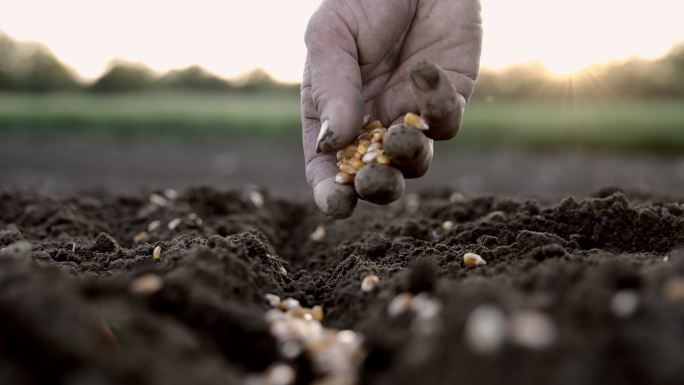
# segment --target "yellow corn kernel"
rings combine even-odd
[[[378,151],[378,154],[376,158],[377,163],[385,165],[389,165],[391,163],[391,159],[387,156]]]
[[[348,145],[344,150],[344,158],[352,158],[356,152],[357,149],[355,145]]]
[[[364,166],[364,162],[361,160],[356,158],[349,160],[349,165],[353,167],[354,169],[359,170]]]
[[[427,124],[420,116],[413,113],[407,113],[404,118],[404,124],[418,129],[421,130],[426,130],[430,128]]]
[[[152,256],[154,260],[160,260],[161,256],[161,252],[162,250],[160,246],[156,246],[154,250],[153,249],[153,254]]]
[[[335,178],[335,182],[339,184],[351,184],[353,183],[355,178],[354,175],[351,175],[343,172],[339,172],[336,176]]]
[[[340,150],[336,153],[336,157],[337,161],[342,161],[344,159],[345,155],[345,150]]]
[[[371,144],[370,140],[366,139],[363,139],[359,140],[359,146],[364,146],[366,147]]]
[[[376,120],[371,122],[364,127],[364,130],[370,131],[378,128],[382,128],[383,126],[382,122],[378,120]]]
[[[342,164],[340,167],[340,171],[343,171],[341,172],[349,174],[353,175],[357,173],[355,172],[358,171],[349,164]]]
[[[357,148],[357,154],[359,154],[362,156],[367,152],[368,146],[369,145],[360,144],[359,145]]]
[[[463,257],[464,264],[467,266],[475,266],[486,265],[486,261],[479,255],[474,253],[465,253]]]
[[[384,138],[385,133],[383,132],[377,132],[379,133],[374,133],[371,138],[372,142],[377,143],[381,143]]]

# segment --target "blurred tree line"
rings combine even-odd
[[[79,80],[74,72],[61,63],[48,49],[39,44],[19,43],[0,33],[0,90],[11,91],[51,91],[80,90],[103,93],[112,92],[158,90],[178,90],[272,92],[276,91],[297,92],[298,86],[279,83],[264,71],[258,69],[237,79],[229,81],[216,76],[197,66],[176,70],[160,75],[141,64],[118,61],[112,63],[107,71],[92,83],[85,83]],[[684,98],[684,42],[658,60],[633,59],[629,61],[591,66],[583,71],[568,77],[554,76],[540,63],[529,63],[513,66],[501,71],[482,69],[473,98],[482,100],[535,99],[546,100],[578,98],[662,97],[673,98]]]

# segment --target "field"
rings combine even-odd
[[[102,95],[98,94],[0,94],[0,129],[5,131],[42,134],[82,133],[119,136],[232,137],[270,137],[299,141],[299,96],[292,92],[270,93],[155,93]],[[623,100],[574,102],[497,101],[489,102],[474,100],[467,111],[462,132],[454,145],[471,146],[511,146],[543,148],[565,148],[604,149],[627,151],[674,152],[684,149],[684,114],[681,100]]]

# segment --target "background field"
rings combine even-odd
[[[190,92],[152,92],[103,94],[81,93],[0,93],[0,130],[28,135],[63,134],[68,133],[128,137],[134,136],[195,138],[200,137],[247,138],[265,136],[295,142],[299,142],[299,96],[295,91],[274,92],[234,92],[230,93]],[[684,101],[673,99],[638,99],[573,102],[543,101],[487,101],[475,98],[467,110],[461,134],[452,146],[513,146],[538,149],[569,148],[616,150],[673,153],[684,149]]]

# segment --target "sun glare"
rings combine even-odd
[[[223,76],[234,77],[258,67],[263,68],[279,79],[294,82],[300,79],[305,53],[302,37],[309,17],[320,4],[320,0],[283,1],[279,0],[222,1],[202,0],[183,2],[122,0],[115,2],[84,0],[67,0],[58,2],[35,0],[6,0],[0,10],[0,30],[14,38],[44,43],[62,60],[85,78],[94,78],[103,72],[113,58],[145,63],[154,70],[161,71],[197,64]],[[531,61],[541,62],[554,74],[567,75],[595,63],[623,59],[634,56],[655,57],[665,54],[672,45],[684,39],[683,2],[670,0],[650,0],[647,5],[641,0],[482,0],[484,25],[482,66],[496,68]]]

